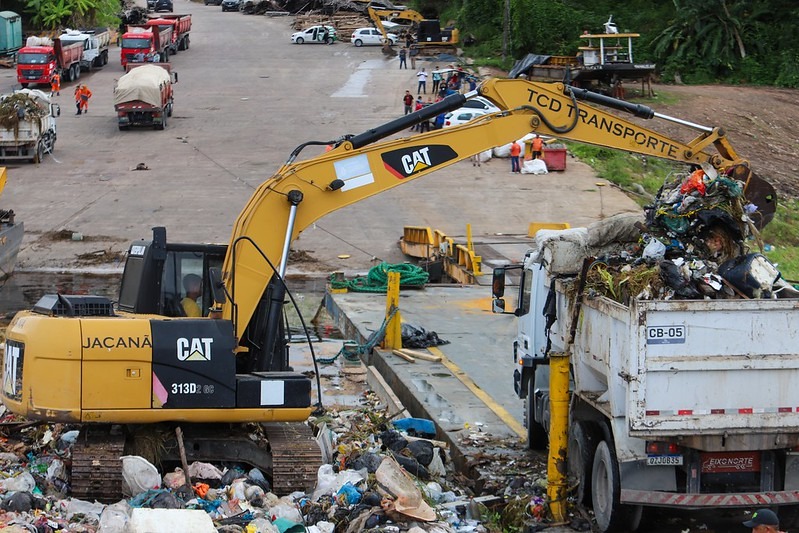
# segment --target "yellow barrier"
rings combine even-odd
[[[541,222],[532,222],[529,224],[527,236],[530,237],[534,237],[536,233],[540,230],[544,229],[559,230],[569,229],[571,227],[569,223]]]

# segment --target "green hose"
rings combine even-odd
[[[396,264],[392,264],[384,262],[371,268],[366,277],[356,277],[349,280],[339,281],[335,281],[331,274],[330,281],[331,288],[336,289],[346,289],[353,292],[364,292],[383,293],[387,292],[388,272],[400,272],[400,287],[422,287],[429,280],[429,274],[419,267],[408,263]]]

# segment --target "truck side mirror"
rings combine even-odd
[[[226,302],[226,295],[224,290],[224,286],[219,268],[213,267],[209,267],[209,284],[214,302],[221,305]]]
[[[492,294],[494,298],[501,298],[504,296],[505,284],[505,279],[506,271],[504,267],[498,267],[493,270],[492,281]]]
[[[498,267],[493,270],[492,279],[492,313],[505,313],[505,301],[503,297],[505,288],[505,267]]]
[[[178,74],[177,72],[173,72],[173,83],[177,83],[178,81]]]

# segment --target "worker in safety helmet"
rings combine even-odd
[[[768,509],[760,509],[753,513],[750,520],[743,522],[743,525],[748,528],[752,528],[752,533],[782,533],[779,529],[779,518],[774,512]]]

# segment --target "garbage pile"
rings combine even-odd
[[[497,460],[496,495],[480,496],[453,470],[446,443],[435,440],[434,422],[422,419],[393,419],[373,393],[365,393],[362,408],[331,412],[311,420],[328,446],[328,461],[320,467],[314,490],[283,495],[274,495],[263,472],[241,464],[190,463],[187,473],[180,468],[162,474],[142,456],[124,456],[122,470],[125,499],[107,505],[70,497],[70,454],[79,432],[64,425],[22,422],[6,417],[3,426],[9,435],[0,442],[0,529],[7,531],[60,531],[87,532],[160,531],[289,532],[430,531],[445,532],[488,531],[487,522],[518,526],[524,523],[544,523],[545,465]],[[489,449],[497,447],[489,435],[481,434],[478,427],[466,431],[464,438],[479,439]],[[493,462],[488,455],[476,461]]]
[[[596,257],[586,274],[586,288],[589,294],[600,294],[625,304],[634,299],[706,299],[799,297],[799,291],[783,280],[777,267],[760,253],[749,251],[752,246],[763,247],[752,217],[758,210],[758,206],[748,203],[743,195],[744,183],[733,178],[733,169],[720,175],[710,164],[678,177],[663,185],[651,205],[644,207],[644,218],[639,220],[614,217],[594,224],[584,233],[574,230],[565,230],[567,242],[577,243],[584,257]],[[544,247],[554,232],[548,232],[539,239],[539,248]],[[561,258],[561,262],[581,263],[572,252],[568,259]]]
[[[4,96],[0,102],[0,127],[6,130],[14,131],[16,138],[18,135],[20,121],[26,119],[30,120],[43,118],[50,111],[43,108],[32,95],[39,94],[43,99],[45,94],[38,91],[34,93],[30,91],[20,91]]]

